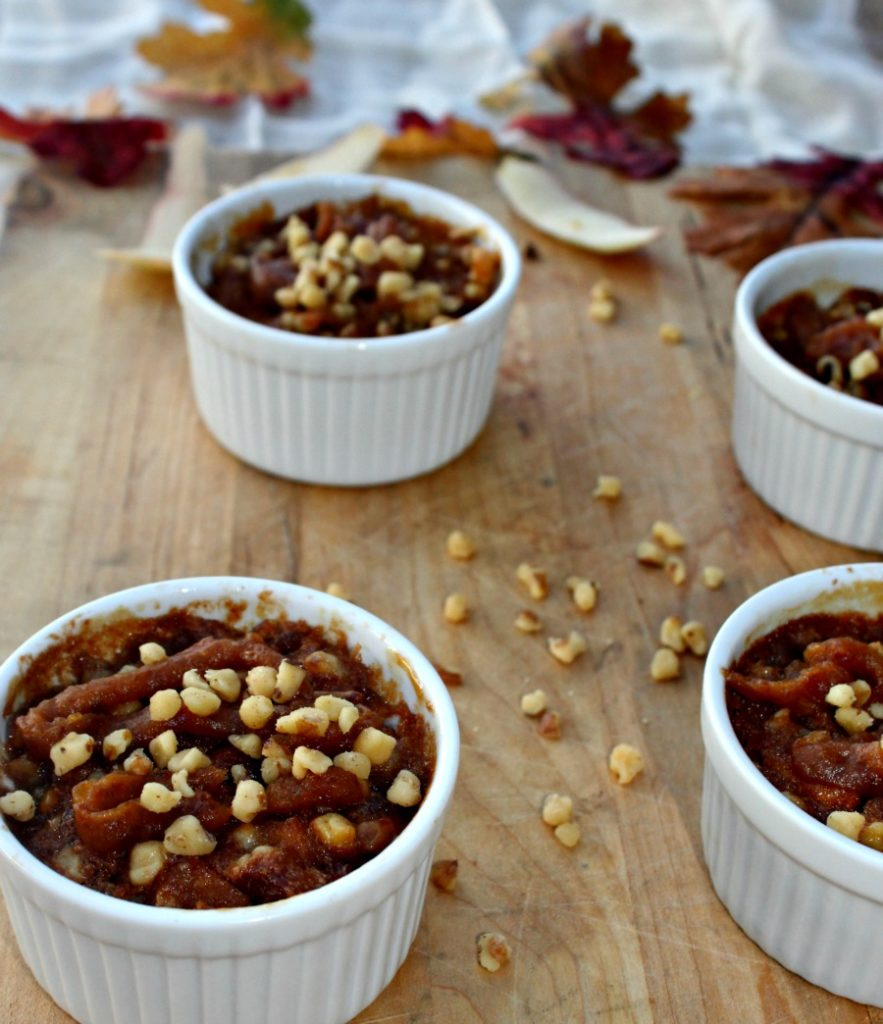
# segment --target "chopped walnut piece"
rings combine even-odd
[[[555,838],[564,846],[568,848],[573,848],[579,844],[581,837],[581,831],[578,824],[572,821],[563,823],[554,828],[554,832]]]
[[[680,674],[680,663],[677,653],[670,648],[664,647],[656,651],[651,662],[650,671],[651,678],[656,682],[663,682],[677,679]]]
[[[593,300],[603,300],[612,299],[614,295],[612,282],[609,279],[601,278],[592,285],[590,289],[590,298]]]
[[[723,570],[719,567],[712,565],[705,565],[702,570],[702,579],[706,588],[714,590],[720,588],[725,581],[725,575]]]
[[[166,721],[174,717],[180,709],[182,704],[181,697],[177,690],[169,688],[158,691],[152,694],[149,700],[149,713],[151,721]]]
[[[569,576],[566,581],[566,587],[570,592],[574,603],[580,611],[588,612],[594,609],[597,603],[598,587],[595,583],[585,578],[577,576]]]
[[[432,863],[430,874],[430,882],[440,891],[446,893],[452,893],[456,890],[458,871],[458,861],[454,859],[440,859]]]
[[[378,766],[384,764],[392,754],[396,746],[396,738],[372,726],[370,726],[358,734],[353,746],[354,750],[365,755],[371,761],[372,765]]]
[[[398,806],[407,807],[415,806],[421,799],[421,788],[419,778],[412,772],[406,769],[402,769],[397,774],[386,795],[389,802]]]
[[[133,733],[127,727],[109,732],[102,741],[102,751],[106,759],[111,760],[115,760],[121,756],[126,750],[133,739]]]
[[[325,736],[329,728],[330,718],[328,714],[324,709],[317,707],[300,707],[277,719],[275,725],[276,731],[284,734],[304,736],[311,738],[320,738]]]
[[[328,812],[313,819],[310,824],[310,828],[322,844],[327,847],[337,849],[346,849],[354,846],[356,841],[356,828],[347,818],[337,812]]]
[[[659,634],[659,640],[662,645],[669,648],[678,653],[682,653],[685,649],[686,645],[682,632],[683,623],[679,617],[674,615],[670,615],[665,618],[661,624]]]
[[[617,475],[597,475],[596,485],[593,491],[593,497],[604,500],[615,501],[621,496],[622,488],[621,480]]]
[[[871,714],[874,718],[879,720],[883,719],[883,703],[875,702],[870,705],[868,709]]]
[[[607,323],[611,322],[615,319],[617,312],[617,304],[613,298],[592,298],[588,305],[588,315],[594,321],[600,323]]]
[[[543,713],[546,709],[548,705],[548,699],[546,693],[540,688],[522,696],[520,702],[520,708],[522,713],[530,717],[535,717]]]
[[[867,323],[874,327],[881,329],[883,329],[883,306],[869,311],[865,317]]]
[[[700,622],[696,620],[690,620],[683,624],[681,632],[684,641],[690,652],[697,656],[703,656],[707,653],[708,647],[708,641],[706,631],[704,625]]]
[[[165,650],[159,643],[152,642],[148,642],[140,645],[139,650],[139,655],[143,665],[150,665],[157,664],[167,659],[167,654]]]
[[[881,365],[879,358],[873,349],[865,349],[852,358],[849,362],[849,373],[852,380],[857,381],[863,380],[879,371]]]
[[[243,699],[239,709],[239,716],[245,726],[250,729],[260,729],[269,721],[275,710],[272,702],[267,696],[253,694]]]
[[[351,601],[351,595],[341,583],[336,581],[330,581],[326,587],[326,592],[330,595],[347,601]]]
[[[447,554],[453,559],[463,561],[469,560],[474,557],[476,551],[476,547],[472,538],[467,534],[460,530],[454,530],[448,535],[446,543]]]
[[[865,732],[874,722],[872,716],[865,711],[852,707],[843,707],[837,709],[834,716],[837,722],[848,734],[853,735]]]
[[[250,668],[246,676],[246,686],[249,694],[271,698],[277,684],[277,671],[273,666],[260,665]]]
[[[139,775],[146,775],[150,773],[154,767],[153,763],[142,748],[138,748],[129,755],[123,762],[123,769],[127,772]]]
[[[15,790],[0,797],[0,812],[20,822],[30,821],[35,815],[35,802],[31,794],[23,790]]]
[[[665,322],[660,325],[658,333],[661,341],[666,344],[671,345],[680,345],[683,341],[683,333],[680,327],[673,323]]]
[[[663,520],[656,520],[651,527],[651,534],[654,539],[670,550],[677,550],[683,548],[685,544],[685,539],[681,532],[671,523]]]
[[[177,736],[173,730],[167,729],[152,739],[149,744],[149,751],[154,761],[159,768],[166,768],[171,757],[177,752],[178,746]]]
[[[182,702],[190,712],[198,717],[208,717],[214,714],[219,708],[221,704],[221,697],[209,689],[204,689],[193,687],[185,687],[181,692],[181,698]]]
[[[271,699],[276,703],[285,703],[291,700],[298,692],[306,674],[304,669],[283,659],[277,670],[276,685],[271,695]]]
[[[297,746],[292,757],[292,775],[298,779],[303,779],[309,773],[324,775],[333,764],[332,759],[320,751],[304,746]]]
[[[250,822],[260,813],[266,809],[267,803],[266,791],[262,784],[254,780],[246,778],[238,782],[234,797],[231,806],[233,816],[243,822]]]
[[[431,662],[433,666],[438,673],[445,686],[450,687],[457,687],[463,685],[463,678],[461,673],[455,670],[443,666],[435,662]]]
[[[497,932],[484,932],[477,936],[477,953],[479,965],[485,970],[491,972],[496,972],[506,965],[511,957],[511,948],[505,936]]]
[[[549,638],[547,642],[550,654],[562,664],[571,664],[582,654],[586,651],[588,646],[585,637],[577,631],[571,631],[567,638]]]
[[[204,829],[198,818],[192,815],[184,815],[173,822],[165,831],[163,845],[167,852],[182,856],[203,856],[212,852],[217,844],[217,840]]]
[[[550,793],[544,798],[541,811],[542,820],[548,825],[554,827],[572,820],[573,802],[570,796],[554,793]]]
[[[147,782],[142,788],[139,803],[147,810],[153,813],[162,814],[171,810],[180,803],[183,798],[181,793],[174,790],[170,790],[159,782]]]
[[[540,632],[542,625],[539,618],[532,610],[524,609],[519,612],[514,621],[515,628],[524,633],[531,633]]]
[[[214,670],[210,669],[206,670],[205,675],[206,680],[211,690],[218,694],[220,698],[226,702],[231,703],[240,697],[242,683],[235,670],[228,668]],[[190,674],[185,672],[185,676]]]
[[[521,563],[516,570],[516,578],[527,590],[531,598],[538,601],[544,601],[548,595],[549,589],[547,575],[542,569],[532,566],[527,563]]]
[[[164,867],[167,857],[163,844],[158,841],[147,841],[134,845],[131,849],[129,857],[129,879],[132,884],[139,887],[149,885]]]
[[[840,683],[830,687],[825,697],[826,703],[839,708],[850,707],[855,703],[855,692],[850,684],[846,683]]]
[[[449,622],[453,624],[457,624],[465,622],[469,616],[469,607],[465,597],[462,594],[454,593],[447,596],[445,600],[443,610],[444,618]]]
[[[876,821],[865,825],[858,836],[858,840],[861,844],[866,845],[879,851],[883,851],[883,821]]]
[[[627,743],[620,743],[614,747],[609,756],[609,768],[615,779],[621,785],[629,785],[642,771],[644,766],[643,757],[639,749]]]
[[[537,733],[544,739],[554,741],[560,740],[561,736],[561,717],[559,712],[553,709],[549,709],[542,713],[537,724]]]
[[[680,556],[671,554],[666,557],[664,566],[666,574],[673,584],[677,586],[682,584],[686,581],[687,575],[685,562]]]
[[[648,540],[643,540],[636,546],[636,558],[642,564],[654,567],[662,567],[665,563],[666,557],[663,551],[655,542]]]
[[[49,749],[56,776],[61,776],[89,760],[95,747],[95,740],[89,734],[83,733],[69,732]]]
[[[867,702],[871,695],[872,689],[869,683],[862,679],[857,679],[851,684],[855,697],[855,702],[858,706],[862,706]]]
[[[829,827],[853,840],[858,840],[866,821],[864,815],[859,812],[842,811],[836,810],[829,813],[826,823]]]

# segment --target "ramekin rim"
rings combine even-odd
[[[345,626],[347,615],[361,620],[384,641],[395,638],[396,646],[389,649],[402,655],[415,672],[437,724],[436,762],[430,787],[413,819],[389,846],[350,874],[313,890],[280,900],[243,908],[190,909],[147,906],[101,893],[65,877],[35,857],[18,840],[4,822],[0,826],[0,857],[18,866],[26,865],[30,879],[47,895],[106,922],[118,922],[155,930],[175,928],[179,934],[192,935],[226,927],[239,930],[259,922],[300,919],[346,902],[356,893],[372,891],[379,880],[388,877],[415,855],[445,811],[454,790],[458,768],[460,742],[456,711],[445,686],[430,660],[400,631],[364,608],[318,590],[294,583],[260,577],[220,575],[172,578],[140,584],[94,598],[62,614],[27,638],[0,663],[0,700],[5,700],[7,685],[15,679],[17,661],[52,638],[70,622],[121,607],[131,600],[152,601],[151,595],[181,593],[218,584],[253,591],[280,588],[308,594],[321,605],[338,613]]]
[[[521,275],[521,256],[513,237],[495,218],[470,201],[433,186],[389,175],[365,174],[326,174],[256,181],[217,197],[193,214],[178,234],[172,254],[173,274],[181,305],[189,303],[202,314],[232,330],[242,330],[256,342],[288,352],[295,348],[320,353],[344,353],[349,357],[362,352],[382,354],[434,345],[450,331],[492,319],[505,309],[515,292]],[[328,338],[288,331],[251,321],[225,308],[209,296],[196,280],[190,262],[190,256],[198,243],[206,221],[217,214],[255,200],[294,190],[310,191],[312,187],[333,183],[342,186],[365,186],[366,191],[387,188],[409,194],[431,196],[474,218],[479,226],[489,231],[503,258],[501,278],[495,291],[475,309],[450,323],[387,337]]]
[[[824,590],[820,582],[838,583],[837,576],[851,575],[854,582],[864,579],[883,580],[883,562],[861,562],[822,567],[782,578],[754,593],[733,610],[715,635],[706,657],[701,698],[701,719],[703,746],[720,777],[722,768],[744,788],[737,793],[723,777],[721,783],[755,828],[796,860],[827,879],[864,897],[883,903],[883,854],[838,833],[795,805],[764,777],[739,742],[726,708],[723,670],[744,650],[749,637],[760,636],[760,618],[778,619],[781,614],[805,604]],[[768,814],[749,814],[743,804],[749,796],[759,802]],[[821,871],[823,858],[828,865],[848,865],[852,872]],[[878,886],[878,895],[871,897],[867,890],[868,871],[873,875]],[[803,842],[784,836],[786,832],[803,834]],[[785,594],[792,595],[787,601],[779,599]]]
[[[737,354],[741,343],[762,362],[767,369],[778,374],[803,396],[827,405],[833,413],[869,422],[879,428],[883,427],[883,408],[875,403],[831,389],[794,366],[772,348],[757,328],[755,307],[759,291],[786,268],[811,261],[819,252],[841,250],[878,251],[883,258],[883,240],[864,238],[844,238],[823,240],[786,248],[767,257],[754,266],[741,281],[737,289],[734,305],[735,339]]]

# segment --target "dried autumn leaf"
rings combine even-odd
[[[144,161],[151,143],[164,141],[167,129],[163,122],[143,117],[71,118],[44,116],[32,119],[19,118],[0,107],[0,138],[23,144],[41,158],[70,165],[76,174],[99,186],[113,186],[130,174]]]
[[[397,120],[398,135],[387,138],[383,145],[380,156],[392,159],[430,159],[447,156],[464,154],[491,159],[498,155],[498,146],[492,134],[486,129],[463,120],[448,116],[434,122],[413,109],[399,112]]]
[[[684,232],[689,250],[721,259],[743,273],[768,255],[787,247],[840,236],[883,236],[883,198],[879,190],[883,180],[883,161],[865,161],[816,148],[816,158],[804,161],[775,160],[755,167],[744,168],[718,167],[709,176],[682,179],[668,192],[672,197],[698,203],[704,212],[704,223]]]
[[[156,35],[138,42],[136,49],[143,58],[167,72],[162,80],[146,87],[147,92],[164,99],[197,101],[221,106],[230,105],[246,95],[255,94],[269,107],[282,108],[308,93],[308,81],[293,70],[289,63],[292,58],[306,60],[311,52],[304,34],[311,18],[304,7],[295,0],[197,0],[202,8],[227,20],[228,27],[202,35],[179,23],[166,23]]]
[[[558,29],[530,57],[543,82],[567,99],[571,109],[563,114],[525,115],[514,119],[510,125],[539,138],[561,144],[568,156],[609,167],[631,178],[644,179],[663,176],[679,164],[681,155],[677,136],[691,121],[686,94],[671,97],[659,91],[632,111],[617,110],[614,103],[622,88],[640,73],[631,59],[632,41],[617,25],[603,23],[594,39],[590,34],[591,19],[587,17]]]
[[[534,226],[552,236],[575,245],[602,253],[620,253],[646,246],[660,235],[659,227],[641,227],[633,225],[619,217],[581,202],[567,192],[548,171],[539,164],[508,155],[501,164],[496,175],[497,184],[517,213]]]

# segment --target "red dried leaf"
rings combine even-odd
[[[464,154],[493,159],[498,155],[498,146],[492,134],[486,129],[463,120],[448,116],[434,122],[415,110],[405,110],[398,113],[397,121],[398,135],[389,138],[384,142],[380,156],[392,159],[430,159],[445,156]]]
[[[150,143],[164,141],[167,133],[166,125],[161,121],[139,117],[128,118],[115,116],[103,119],[20,119],[0,107],[0,137],[26,145],[41,158],[70,165],[76,174],[99,186],[113,186],[132,173],[146,157]]]
[[[883,182],[883,161],[866,161],[816,148],[816,158],[804,161],[776,160],[750,168],[717,167],[708,177],[682,179],[669,192],[672,197],[698,203],[704,212],[703,223],[684,232],[689,250],[722,259],[743,273],[762,259],[783,248],[838,236],[883,236],[883,199],[878,188]]]
[[[543,81],[567,100],[572,110],[565,114],[527,115],[514,119],[511,125],[539,138],[560,143],[569,157],[605,165],[631,178],[642,179],[663,176],[679,164],[681,155],[677,135],[690,123],[687,95],[669,96],[659,91],[633,111],[620,111],[612,106],[621,89],[640,73],[631,59],[632,41],[618,26],[607,23],[601,25],[596,39],[589,36],[590,18],[583,18],[556,31],[530,58]]]

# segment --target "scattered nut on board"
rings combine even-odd
[[[537,732],[541,738],[552,741],[560,740],[561,736],[561,717],[559,711],[552,709],[547,709],[540,717],[537,724]]]
[[[665,322],[660,325],[659,330],[659,337],[662,342],[669,345],[680,345],[683,341],[683,333],[680,327],[674,323]]]
[[[527,590],[531,598],[538,601],[545,600],[549,592],[548,579],[544,570],[526,563],[521,563],[516,570],[516,577]]]
[[[567,578],[566,587],[570,592],[573,602],[580,611],[587,612],[592,611],[596,606],[599,588],[594,582],[586,578],[574,575]]]
[[[524,633],[532,633],[539,632],[543,626],[538,616],[532,611],[528,609],[522,609],[515,618],[514,622],[515,628]]]
[[[651,534],[654,539],[671,550],[676,550],[683,548],[686,542],[684,537],[680,530],[671,523],[663,520],[656,520],[651,527]]]
[[[469,616],[469,609],[468,604],[464,596],[458,593],[454,593],[447,596],[444,603],[443,613],[446,620],[451,623],[458,624],[466,621]]]
[[[456,889],[458,877],[458,861],[454,859],[439,859],[432,864],[430,875],[430,880],[437,889],[445,893],[453,893]]]
[[[498,932],[483,932],[477,936],[477,956],[479,965],[485,970],[494,973],[509,963],[511,956],[511,947],[505,936]]]
[[[329,595],[334,596],[350,602],[351,596],[341,582],[333,581],[327,584],[326,591]]]
[[[448,555],[455,560],[466,561],[474,557],[476,551],[476,547],[472,538],[467,534],[460,530],[454,530],[448,535],[446,545]]]
[[[667,647],[661,647],[655,653],[650,664],[650,676],[656,682],[663,682],[675,680],[680,677],[680,663],[677,652]]]
[[[570,665],[582,654],[587,650],[587,641],[582,634],[574,630],[570,632],[567,638],[549,637],[547,643],[550,654],[562,664]]]
[[[622,492],[622,483],[620,477],[613,475],[602,474],[597,476],[596,485],[593,491],[593,497],[601,500],[614,501],[618,500]]]
[[[529,717],[536,717],[543,713],[548,707],[548,698],[546,693],[541,689],[537,689],[533,691],[525,694],[521,697],[520,706],[522,713]]]
[[[721,587],[725,581],[725,575],[723,569],[717,566],[711,565],[705,565],[702,570],[702,579],[705,586],[709,589],[715,590]]]
[[[628,743],[620,743],[614,747],[609,756],[609,768],[616,781],[621,785],[628,785],[642,772],[644,765],[643,756],[639,749]]]

